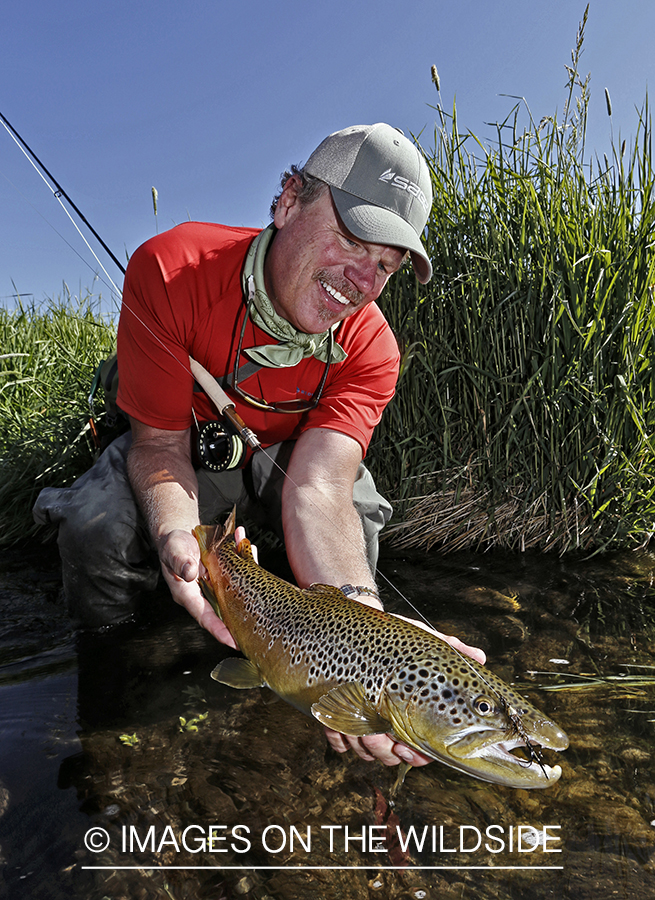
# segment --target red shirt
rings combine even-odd
[[[217,418],[216,409],[204,393],[194,393],[188,358],[189,354],[217,378],[232,372],[245,311],[241,275],[246,253],[258,230],[199,223],[185,223],[147,241],[133,254],[127,269],[118,334],[119,383],[118,406],[132,417],[152,427],[168,430],[184,430],[193,424],[192,406],[200,423]],[[335,336],[349,358],[330,367],[324,390],[316,409],[295,415],[257,410],[230,393],[239,414],[265,447],[300,435],[305,429],[323,427],[343,433],[357,440],[365,454],[371,435],[394,391],[400,356],[395,338],[377,305],[373,302],[342,322]],[[253,395],[271,402],[312,396],[320,381],[326,365],[310,356],[295,367],[262,369],[238,386]],[[241,362],[248,362],[243,349],[277,341],[248,320],[245,329]]]

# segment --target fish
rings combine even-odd
[[[256,563],[249,540],[234,541],[235,519],[234,509],[223,526],[199,526],[194,529],[205,571],[199,580],[203,592],[231,633],[244,657],[229,657],[218,664],[211,674],[216,681],[241,690],[265,685],[286,702],[335,731],[354,736],[387,733],[434,760],[484,781],[516,788],[545,788],[557,783],[562,767],[545,765],[541,750],[565,751],[569,741],[564,731],[510,686],[486,668],[458,652],[426,625],[347,599],[336,586],[318,584],[302,589],[272,574]]]

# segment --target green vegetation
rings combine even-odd
[[[45,309],[27,308],[20,302],[15,310],[0,309],[0,501],[0,543],[10,544],[33,533],[36,527],[32,521],[31,508],[40,489],[46,486],[67,484],[93,462],[93,453],[88,432],[89,415],[87,398],[94,372],[100,360],[109,355],[115,345],[115,329],[112,323],[101,316],[92,296],[77,300],[69,295]]]
[[[639,116],[635,143],[612,148],[611,159],[584,159],[589,84],[577,75],[584,30],[583,21],[572,58],[567,102],[561,123],[554,116],[536,124],[520,103],[497,129],[497,146],[487,150],[474,135],[459,133],[455,109],[450,116],[438,105],[434,150],[425,154],[432,171],[435,197],[427,240],[435,274],[428,286],[418,285],[409,270],[403,271],[383,299],[383,309],[401,342],[403,358],[397,396],[385,414],[371,451],[379,486],[399,502],[402,522],[388,529],[390,539],[407,546],[490,546],[556,548],[630,546],[647,542],[655,528],[655,252],[655,189],[651,154],[652,127],[647,103]],[[530,120],[524,131],[519,124],[522,115]]]
[[[610,157],[586,159],[585,146],[589,84],[578,75],[586,13],[572,55],[563,120],[551,117],[536,124],[521,102],[497,129],[497,143],[491,150],[472,134],[459,132],[456,112],[437,107],[433,150],[424,151],[432,172],[435,199],[426,237],[435,275],[428,286],[418,285],[409,266],[398,273],[380,302],[404,350],[398,390],[377,431],[368,459],[381,489],[397,503],[396,520],[386,533],[397,545],[452,548],[487,546],[597,549],[645,544],[655,529],[655,188],[652,165],[652,126],[647,102],[639,115],[634,143],[612,147]],[[32,532],[31,506],[41,486],[67,484],[91,463],[87,397],[95,367],[114,348],[115,324],[102,318],[90,297],[78,302],[69,297],[43,312],[34,309],[0,310],[3,354],[0,359],[0,542],[11,542]]]

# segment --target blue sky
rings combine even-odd
[[[327,133],[352,124],[386,121],[431,144],[437,98],[429,67],[438,66],[443,104],[448,111],[456,98],[460,128],[492,139],[492,122],[505,118],[514,102],[501,94],[524,95],[536,120],[564,108],[566,72],[585,2],[545,0],[538,4],[517,0],[415,0],[403,5],[387,0],[333,0],[330,4],[296,0],[240,3],[230,0],[102,0],[23,0],[3,8],[3,48],[0,57],[0,110],[38,155],[120,259],[153,234],[188,218],[256,226],[268,223],[268,207],[282,170],[292,162],[303,162]],[[5,131],[0,129],[0,303],[10,304],[15,290],[38,302],[61,295],[65,281],[73,294],[101,291],[108,307],[111,290],[93,278],[98,267],[56,202]],[[607,87],[612,99],[614,136],[632,137],[649,86],[655,83],[655,3],[651,0],[591,0],[581,71],[592,74],[588,148],[601,155],[610,148],[610,125],[603,92]],[[159,191],[157,224],[152,213],[151,186]],[[100,253],[102,261],[120,286],[120,272]],[[60,235],[89,263],[83,262]]]

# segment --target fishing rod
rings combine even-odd
[[[115,285],[95,253],[86,240],[61,201],[63,196],[78,217],[94,236],[124,276],[127,271],[109,247],[67,193],[4,115],[0,111],[0,120],[6,129],[48,186],[60,203],[82,238],[122,299],[123,305],[139,322],[167,351],[186,374],[190,373],[208,395],[219,411],[232,425],[244,442],[254,450],[259,450],[264,453],[274,466],[300,490],[321,513],[333,528],[340,531],[338,526],[288,474],[266,450],[255,434],[245,423],[236,411],[235,405],[219,386],[215,378],[199,363],[189,356],[189,370],[185,366],[125,301],[120,290]],[[435,630],[427,618],[391,580],[378,569],[378,573],[383,579],[425,623],[431,631]],[[468,661],[466,656],[453,648],[463,660]],[[99,369],[93,384],[98,385]],[[93,413],[92,401],[93,389],[89,399]],[[46,175],[52,184],[48,184],[42,173]],[[92,433],[95,427],[93,422],[91,427]]]
[[[4,115],[0,111],[0,120],[14,141],[35,168],[54,195],[61,202],[61,196],[65,199],[82,222],[90,231],[124,276],[126,270],[111,249],[55,177]],[[248,446],[254,449],[263,449],[255,434],[245,424],[236,412],[235,406],[205,369],[189,356],[191,372],[216,405],[220,414],[227,418]],[[85,239],[86,244],[122,299],[122,292],[117,288],[93,250]],[[125,305],[141,324],[150,331],[148,327],[125,302]],[[92,401],[94,388],[89,399],[92,415],[93,411]],[[99,380],[99,371],[93,385],[96,387]],[[186,370],[182,363],[171,353],[174,359]],[[42,173],[50,180],[51,184],[47,182]],[[84,238],[76,225],[77,232]],[[170,349],[160,341],[165,348]],[[63,207],[69,216],[68,211]]]
[[[67,193],[4,115],[0,111],[0,119],[6,129],[24,153],[29,154],[28,158],[34,161],[56,188],[54,191],[51,185],[47,185],[58,200],[62,197],[66,200],[79,218],[94,236],[124,276],[126,269],[120,262],[102,238]]]
[[[59,202],[84,242],[121,298],[123,305],[162,345],[186,373],[192,375],[214,403],[219,411],[232,425],[244,442],[254,450],[260,450],[272,463],[313,505],[333,528],[340,532],[339,527],[302,487],[298,485],[267,451],[252,430],[248,428],[236,411],[235,405],[219,386],[215,378],[189,355],[189,371],[185,366],[125,301],[121,292],[109,275],[61,200],[65,198],[71,208],[93,235],[124,276],[125,268],[67,193],[1,112],[0,121]],[[466,655],[450,644],[453,651],[489,689],[498,699],[508,718],[512,728],[525,742],[530,758],[528,765],[536,761],[545,772],[538,746],[530,741],[523,728],[520,715],[487,680]],[[423,621],[429,631],[439,635],[427,618],[416,606],[379,568],[377,573]],[[91,431],[96,432],[92,414],[90,423]],[[92,412],[93,388],[89,400]],[[94,384],[100,379],[98,370]]]

